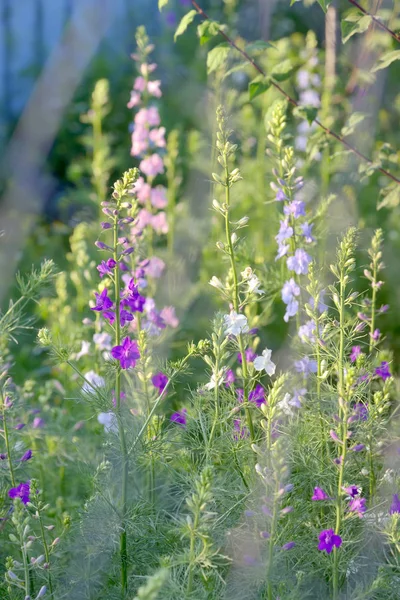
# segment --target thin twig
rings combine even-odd
[[[385,31],[390,35],[398,42],[400,43],[400,35],[395,33],[394,31],[390,29],[378,18],[367,11],[355,0],[347,0],[365,15],[370,17],[373,21],[378,26]]]
[[[369,164],[374,164],[372,160],[361,152],[342,137],[327,127],[317,119],[314,119],[314,123],[322,129],[326,133],[341,143],[351,152]],[[262,76],[266,77],[266,74],[259,65],[222,30],[218,28],[218,33],[251,64]],[[287,93],[283,89],[279,84],[272,80],[270,80],[272,86],[276,89],[287,99],[289,103],[296,107],[302,106],[298,102]],[[400,179],[382,167],[377,167],[377,170],[392,180],[399,184],[400,184]],[[198,4],[195,0],[192,0],[192,4],[202,18],[208,20],[208,16]]]

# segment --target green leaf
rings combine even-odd
[[[380,57],[379,62],[372,70],[372,72],[375,72],[379,70],[384,69],[387,67],[393,62],[397,60],[400,60],[400,50],[394,50],[396,51],[391,51],[386,53]]]
[[[341,25],[342,35],[342,40],[344,44],[355,34],[364,32],[368,29],[372,22],[372,18],[368,15],[365,15],[360,17],[352,13],[348,15]]]
[[[204,45],[206,43],[215,36],[217,35],[222,27],[219,23],[215,21],[205,20],[198,26],[197,31],[198,35],[200,39],[200,45]]]
[[[253,80],[249,84],[249,96],[251,100],[267,91],[271,85],[271,81],[260,75]]]
[[[183,16],[176,30],[174,37],[174,41],[181,35],[185,32],[187,28],[192,22],[197,14],[197,10],[193,9]]]
[[[379,210],[382,208],[394,208],[400,205],[400,185],[395,185],[383,198],[377,205],[377,209]]]
[[[208,74],[209,74],[219,69],[225,62],[230,51],[230,45],[224,42],[218,45],[208,52],[207,59],[207,70]]]
[[[168,4],[169,0],[158,0],[158,6],[160,12],[164,6],[165,7]]]
[[[327,8],[328,8],[331,2],[331,0],[317,0],[318,3],[324,11],[325,12],[327,12]]]
[[[246,45],[245,48],[246,53],[259,52],[260,52],[272,47],[276,47],[274,45],[268,42],[266,42],[262,40],[257,40]]]
[[[364,113],[358,112],[354,112],[349,118],[345,125],[342,129],[340,134],[344,137],[349,135],[353,133],[357,124],[361,122],[365,119],[366,115]]]
[[[315,107],[311,106],[305,106],[307,105],[303,106],[298,106],[294,108],[293,113],[296,116],[303,119],[306,119],[310,125],[315,119],[319,110]]]
[[[284,81],[290,77],[295,70],[295,66],[290,59],[286,59],[277,65],[272,69],[271,74],[273,78],[280,82]]]

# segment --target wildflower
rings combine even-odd
[[[255,352],[250,348],[247,348],[245,351],[245,355],[247,363],[252,363],[257,356]],[[241,353],[238,353],[237,357],[239,364],[242,364],[242,357]]]
[[[329,500],[331,499],[322,488],[318,487],[315,487],[314,489],[314,493],[311,499],[313,501]]]
[[[75,359],[78,360],[84,356],[89,354],[90,350],[90,342],[83,340],[81,344],[81,350],[76,354]]]
[[[281,294],[283,302],[286,304],[288,304],[292,301],[294,297],[296,297],[300,295],[300,289],[293,278],[291,278],[291,279],[285,282],[283,286]]]
[[[254,402],[259,408],[265,401],[265,390],[263,386],[259,384],[257,384],[254,390],[251,391],[248,398],[250,402]]]
[[[112,339],[111,335],[105,332],[101,332],[103,333],[97,333],[93,335],[93,341],[96,346],[99,350],[111,350],[112,345]]]
[[[360,518],[362,517],[364,512],[366,512],[367,509],[366,504],[366,499],[364,498],[356,497],[358,498],[353,498],[350,502],[348,507],[350,512],[354,512],[357,513]]]
[[[32,457],[32,450],[30,449],[26,451],[20,459],[21,462],[24,462],[30,460]]]
[[[234,422],[234,431],[233,436],[236,441],[249,437],[249,431],[247,427],[242,425],[240,419],[235,419]]]
[[[32,427],[35,429],[41,428],[45,425],[45,421],[41,418],[39,417],[35,417],[32,423]]]
[[[117,360],[120,361],[121,369],[127,369],[131,367],[135,367],[137,359],[139,359],[140,355],[136,340],[131,340],[128,335],[123,341],[122,345],[114,346],[111,351],[111,355]]]
[[[82,387],[82,392],[87,393],[93,392],[93,388],[99,388],[105,386],[105,382],[104,378],[99,375],[92,370],[84,374],[85,381]]]
[[[309,357],[306,356],[301,359],[297,361],[295,361],[294,365],[296,370],[298,373],[302,373],[306,376],[311,373],[316,373],[317,371],[317,364],[315,360],[309,358]]]
[[[318,550],[323,551],[325,550],[329,555],[332,551],[334,546],[338,548],[342,545],[342,540],[340,536],[336,534],[333,529],[327,529],[329,530],[324,530],[320,532],[319,537],[319,541]]]
[[[236,312],[232,310],[229,315],[224,315],[225,333],[227,335],[234,335],[236,336],[242,333],[247,333],[249,330],[247,319],[245,315]]]
[[[185,427],[187,422],[187,410],[188,409],[184,408],[180,411],[177,411],[172,414],[170,418],[170,421],[182,426]]]
[[[298,248],[295,252],[294,256],[288,257],[287,262],[287,266],[289,270],[294,271],[297,275],[304,274],[308,274],[308,266],[312,259],[308,253],[304,249]]]
[[[234,383],[236,378],[234,373],[231,369],[227,369],[225,375],[224,381],[225,385],[225,387],[229,387]]]
[[[392,499],[392,503],[389,510],[389,514],[391,514],[400,513],[400,499],[398,494],[393,494]]]
[[[287,393],[286,393],[281,401],[279,401],[278,405],[282,412],[287,415],[289,416],[293,416],[295,414],[293,410],[293,408],[298,408],[296,401],[294,401],[291,395]]]
[[[275,237],[275,238],[278,243],[278,244],[282,244],[285,240],[293,236],[293,229],[289,224],[287,219],[280,221],[280,228],[279,232]]]
[[[350,497],[355,498],[359,493],[359,489],[357,486],[353,485],[343,488],[343,489]]]
[[[118,433],[118,425],[117,421],[116,416],[113,412],[100,412],[97,418],[100,424],[104,425],[104,429],[106,433]]]
[[[176,316],[175,309],[173,306],[166,306],[168,307],[164,307],[160,312],[160,315],[163,320],[165,324],[173,328],[177,328],[179,324],[179,320]]]
[[[112,301],[108,296],[108,292],[107,288],[103,288],[105,289],[100,293],[101,294],[95,293],[96,299],[96,304],[95,306],[91,308],[91,310],[98,311],[103,311],[107,310],[113,306],[113,302]]]
[[[305,203],[299,200],[295,200],[285,205],[284,210],[284,214],[288,216],[292,214],[295,219],[301,216],[305,216],[306,215],[305,208]]]
[[[298,334],[300,338],[303,343],[306,343],[307,341],[312,343],[315,342],[315,334],[314,336],[316,326],[315,325],[315,321],[313,320],[308,320],[304,325],[300,326],[298,333]]]
[[[364,450],[365,449],[365,445],[363,444],[357,444],[350,449],[355,452],[360,452]]]
[[[257,356],[253,362],[255,370],[260,371],[265,370],[268,375],[270,376],[274,375],[276,369],[276,365],[271,361],[272,350],[264,349],[261,356]]]
[[[20,498],[23,504],[27,504],[30,500],[30,483],[29,481],[24,483],[20,483],[17,487],[13,488],[11,488],[8,492],[8,494],[11,499]]]
[[[158,209],[162,209],[166,207],[168,203],[166,192],[166,188],[162,186],[156,186],[155,188],[151,189],[150,194],[150,199],[152,206]]]
[[[373,333],[370,334],[373,341],[377,342],[379,340],[380,336],[380,331],[379,329],[375,329]]]
[[[139,166],[141,171],[148,177],[154,177],[158,174],[162,174],[164,171],[164,166],[162,158],[157,154],[154,153],[141,161]]]
[[[224,381],[226,368],[223,368],[218,371],[218,373],[212,373],[210,381],[205,385],[205,389],[210,390],[214,389],[215,387],[219,387]]]
[[[276,201],[283,201],[288,199],[283,190],[279,188],[276,193]]]
[[[376,376],[381,377],[384,381],[389,378],[391,377],[391,375],[388,362],[386,361],[382,361],[379,367],[376,368],[375,371]]]
[[[292,541],[287,543],[282,546],[282,550],[287,551],[295,547],[296,546],[295,542]]]
[[[23,423],[19,423],[13,428],[16,429],[18,431],[24,428],[25,426],[25,424]]]
[[[316,240],[315,239],[312,235],[312,229],[314,225],[306,222],[301,225],[302,236],[303,235],[304,236],[306,243],[311,243]]]
[[[361,348],[360,346],[353,346],[352,349],[350,356],[351,363],[352,362],[356,362],[357,358],[362,355]]]
[[[342,444],[342,442],[339,438],[335,431],[334,430],[330,430],[329,434],[333,441],[335,441],[337,443]]]
[[[256,294],[261,295],[265,293],[264,291],[259,289],[260,283],[260,281],[256,275],[252,275],[252,276],[247,282],[248,287],[247,292],[250,294]]]
[[[153,376],[151,380],[154,387],[159,390],[160,395],[161,394],[165,388],[168,382],[168,378],[164,373],[160,372]]]

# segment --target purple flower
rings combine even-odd
[[[358,495],[359,491],[357,486],[353,485],[349,486],[342,489],[347,493],[347,494],[353,498],[354,498]]]
[[[160,372],[159,372],[152,377],[152,382],[154,386],[154,387],[158,389],[160,394],[162,393],[166,386],[168,382],[168,378],[164,373]]]
[[[283,243],[279,243],[278,248],[278,252],[275,258],[275,260],[278,260],[287,254],[290,248],[288,244]]]
[[[362,514],[365,513],[367,509],[366,504],[366,499],[364,498],[356,497],[351,500],[348,507],[350,512],[356,512],[360,518],[364,515]]]
[[[278,244],[282,244],[285,240],[293,236],[293,229],[289,224],[287,219],[280,221],[280,228],[279,232],[275,237],[276,240]]]
[[[365,449],[365,445],[363,444],[357,444],[350,449],[355,452],[360,452],[364,450]]]
[[[39,417],[35,417],[32,423],[32,427],[35,429],[41,428],[45,425],[45,421],[41,418]]]
[[[330,500],[329,496],[326,493],[323,489],[319,487],[315,487],[314,489],[314,493],[311,499],[313,501]]]
[[[299,305],[298,301],[293,299],[287,304],[286,311],[284,317],[284,322],[288,322],[290,317],[292,317],[296,315],[298,311]]]
[[[301,225],[301,227],[302,233],[305,239],[306,243],[311,243],[316,240],[315,239],[312,234],[312,229],[314,225],[306,222]]]
[[[233,436],[236,441],[249,437],[249,431],[247,427],[246,426],[242,426],[240,419],[235,419],[234,422],[234,431]]]
[[[177,411],[172,414],[170,418],[170,421],[182,426],[185,427],[187,422],[187,410],[188,409],[184,408],[180,411]]]
[[[400,499],[398,495],[399,494],[393,494],[392,499],[392,503],[389,510],[389,514],[391,514],[400,513]]]
[[[257,356],[257,355],[251,348],[247,348],[245,352],[246,359],[248,363],[252,363]],[[237,357],[239,364],[242,364],[242,357],[241,353],[238,353]]]
[[[300,326],[298,333],[298,334],[300,338],[303,343],[306,343],[307,341],[312,343],[315,342],[315,337],[314,333],[316,328],[314,320],[308,320],[304,325]]]
[[[342,540],[340,536],[335,533],[333,529],[329,529],[327,530],[323,530],[319,535],[319,541],[318,550],[323,551],[325,550],[329,555],[332,551],[334,546],[338,548],[342,545]]]
[[[11,499],[20,498],[23,504],[27,504],[30,500],[30,483],[29,481],[25,483],[21,483],[16,487],[9,490],[8,494]]]
[[[308,274],[308,265],[312,260],[310,256],[304,249],[298,248],[295,252],[294,256],[290,256],[287,260],[287,266],[289,270],[294,271],[297,275],[304,274]]]
[[[7,458],[7,454],[3,453],[0,453],[0,460],[6,460]]]
[[[387,303],[386,305],[382,305],[379,309],[379,312],[382,313],[386,313],[388,311],[389,307],[389,306]]]
[[[362,356],[361,347],[359,346],[353,346],[351,351],[350,358],[351,362],[355,363],[357,359],[361,354]]]
[[[292,541],[287,543],[282,546],[282,550],[286,551],[291,549],[295,547],[296,543]]]
[[[382,361],[380,366],[375,369],[375,372],[376,376],[380,377],[384,380],[385,380],[391,377],[391,375],[388,362],[386,361]]]
[[[375,329],[373,333],[370,334],[373,341],[377,342],[379,340],[380,336],[380,331],[379,329]]]
[[[27,450],[21,458],[20,461],[23,462],[30,460],[32,457],[32,450],[30,449],[28,450]]]
[[[124,309],[121,309],[120,312],[120,323],[121,327],[124,327],[126,323],[127,322],[131,322],[133,319],[133,315],[129,312]]]
[[[334,442],[335,441],[337,443],[342,444],[342,442],[339,438],[335,431],[334,430],[330,430],[330,436]]]
[[[108,296],[108,291],[106,287],[100,294],[96,293],[95,292],[96,299],[96,303],[95,307],[91,308],[91,310],[98,311],[102,311],[107,310],[113,306],[113,302],[111,300]]]
[[[283,190],[279,188],[276,193],[276,201],[283,201],[288,199]]]
[[[316,373],[317,369],[317,364],[315,360],[309,358],[309,357],[306,356],[301,359],[297,361],[295,361],[294,365],[296,370],[298,373],[302,373],[306,376],[311,373]]]
[[[21,423],[17,424],[14,428],[14,429],[19,430],[23,429],[25,426],[25,424],[24,423]]]
[[[265,401],[265,390],[263,386],[259,384],[257,384],[254,390],[252,390],[249,394],[249,398],[248,398],[250,402],[254,402],[259,408]]]
[[[291,215],[295,218],[306,215],[305,208],[305,203],[299,200],[295,200],[285,205],[284,210],[284,214],[288,216]]]
[[[283,302],[286,304],[292,303],[293,298],[300,295],[300,288],[295,282],[294,278],[292,278],[285,282],[283,286],[281,294]]]
[[[226,387],[230,387],[235,381],[235,376],[234,372],[230,369],[229,368],[226,372],[224,380],[225,386]]]
[[[101,278],[105,275],[109,273],[111,271],[106,261],[102,260],[100,264],[100,265],[97,266],[97,269]]]
[[[368,409],[366,405],[361,402],[357,402],[354,406],[354,415],[358,421],[359,420],[364,421],[368,419]]]
[[[122,345],[114,346],[111,351],[111,355],[117,360],[120,361],[121,367],[123,369],[127,369],[136,365],[136,360],[140,358],[139,351],[136,340],[131,340],[128,335],[123,341]]]

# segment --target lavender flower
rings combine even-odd
[[[351,351],[350,358],[351,362],[356,362],[358,357],[362,355],[361,348],[360,346],[353,346]]]
[[[362,514],[365,513],[367,509],[366,504],[366,498],[356,497],[351,500],[348,507],[349,511],[357,513],[360,518],[364,515]]]
[[[400,499],[398,494],[393,494],[392,498],[392,502],[390,507],[389,510],[389,514],[391,514],[400,513]]]
[[[135,366],[137,361],[140,357],[139,349],[135,340],[131,340],[128,335],[123,341],[122,345],[114,346],[111,351],[111,355],[117,360],[120,361],[121,369],[127,369]]]
[[[20,498],[23,504],[27,504],[30,500],[30,483],[29,481],[24,483],[20,483],[17,487],[13,488],[11,488],[8,492],[9,497],[12,499]]]
[[[331,499],[322,488],[318,487],[316,487],[315,486],[313,495],[311,499],[313,501],[329,500]]]
[[[380,365],[380,366],[375,369],[375,375],[382,378],[384,381],[391,377],[391,375],[388,362],[386,361],[382,361]]]
[[[304,274],[308,274],[308,266],[312,260],[309,254],[302,248],[297,248],[294,255],[287,258],[287,266],[289,270],[294,271],[297,275]]]
[[[182,410],[174,412],[170,417],[170,421],[177,424],[182,426],[185,427],[187,423],[187,410],[188,409],[184,408]]]
[[[155,388],[158,389],[160,395],[162,393],[166,386],[168,382],[168,377],[164,374],[165,373],[159,372],[152,377],[151,381]]]

